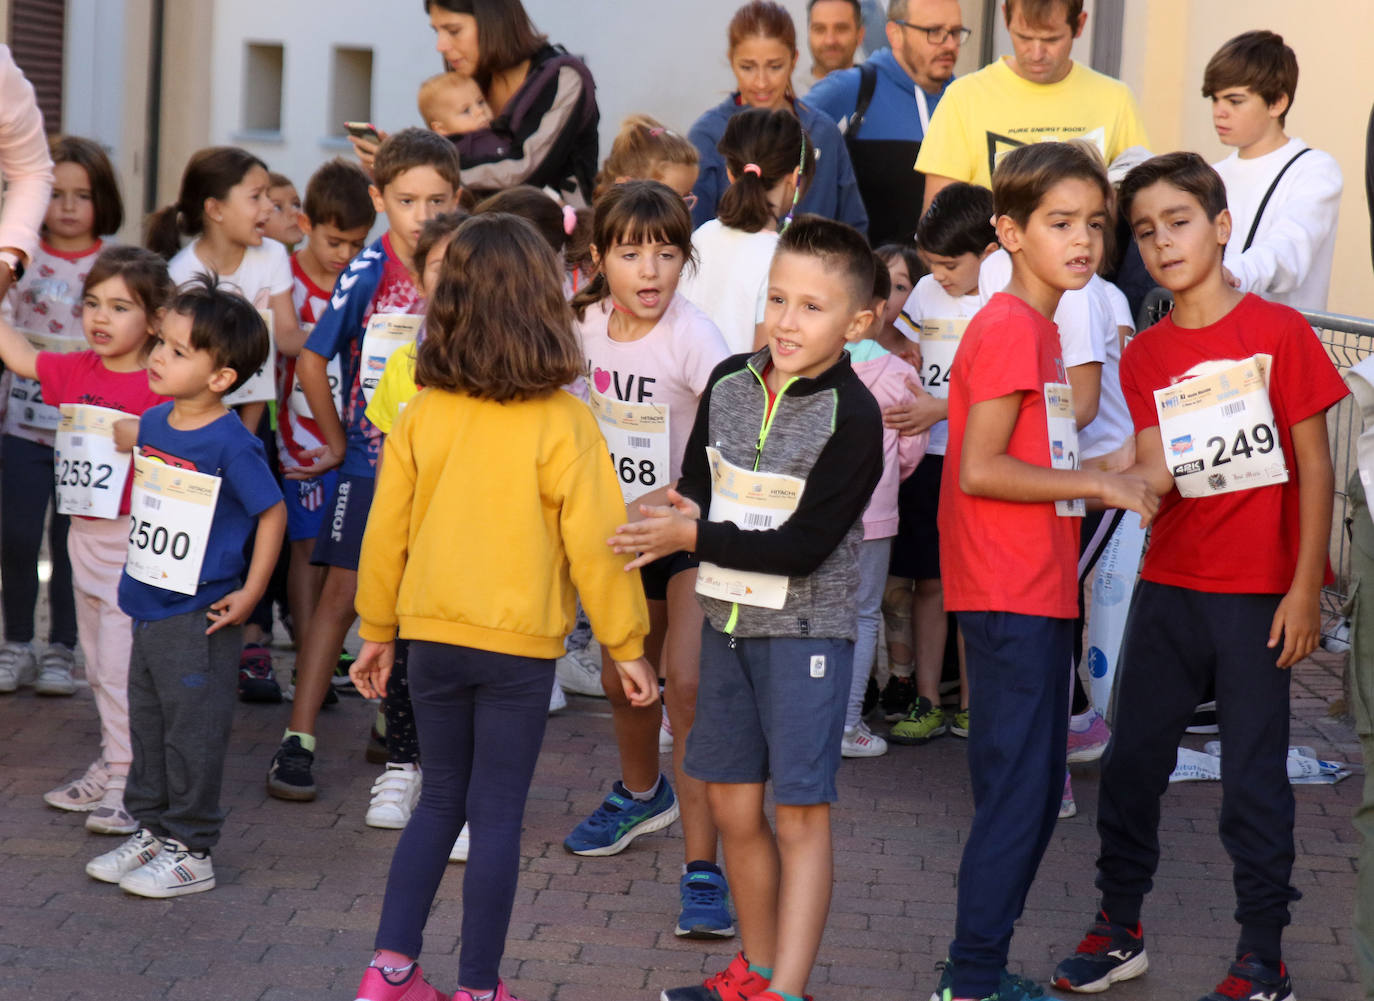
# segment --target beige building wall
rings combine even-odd
[[[1331,154],[1341,165],[1345,182],[1329,305],[1330,311],[1374,318],[1374,274],[1371,270],[1369,217],[1364,196],[1365,132],[1374,95],[1374,60],[1369,59],[1369,39],[1374,36],[1374,3],[1302,4],[1287,0],[1127,0],[1122,77],[1136,92],[1155,152],[1193,149],[1214,163],[1231,152],[1217,140],[1211,125],[1210,103],[1200,95],[1202,72],[1209,58],[1226,40],[1242,32],[1262,28],[1279,32],[1298,54],[1300,78],[1293,109],[1287,119],[1287,133]]]

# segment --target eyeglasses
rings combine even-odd
[[[953,36],[957,44],[961,45],[968,40],[972,33],[972,29],[966,27],[948,28],[941,26],[930,27],[917,25],[907,21],[898,19],[891,19],[896,23],[904,27],[924,32],[931,45],[940,45]]]

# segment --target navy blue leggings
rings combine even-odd
[[[3,436],[3,465],[0,469],[0,489],[3,493],[0,522],[0,601],[3,607],[5,641],[27,643],[34,639],[35,608],[40,590],[37,566],[42,540],[44,519],[51,501],[53,510],[49,531],[49,546],[52,568],[48,588],[50,607],[50,641],[76,648],[77,632],[70,563],[67,554],[68,517],[56,514],[53,449],[12,435]]]
[[[423,930],[454,842],[465,821],[471,824],[470,856],[464,872],[459,984],[482,992],[496,988],[519,872],[521,831],[526,800],[546,724],[555,662],[495,653],[439,643],[410,640],[408,652],[409,687],[419,736],[423,775],[420,800],[399,841],[390,870],[375,947],[415,957],[421,953]]]

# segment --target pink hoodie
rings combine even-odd
[[[898,529],[898,491],[900,482],[910,475],[926,452],[929,436],[928,430],[906,437],[893,429],[885,427],[883,433],[884,468],[882,476],[863,515],[864,541],[894,536]],[[912,366],[897,356],[888,352],[875,341],[867,340],[848,346],[853,369],[870,391],[881,409],[912,401],[913,395],[906,385],[907,380],[918,382],[919,375]]]
[[[42,116],[37,105],[33,89],[15,63],[8,47],[0,44],[0,174],[7,185],[3,209],[0,213],[0,248],[9,247],[22,252],[27,262],[31,262],[38,247],[39,233],[49,205],[53,178],[53,166],[49,153]]]

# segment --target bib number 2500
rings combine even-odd
[[[175,560],[183,560],[187,558],[191,547],[191,539],[188,533],[183,531],[170,532],[165,526],[153,524],[145,520],[134,517],[131,521],[129,545],[140,550],[148,551],[157,556],[169,555]]]

